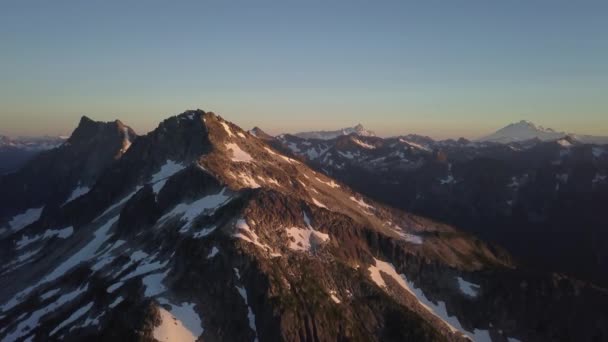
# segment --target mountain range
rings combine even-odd
[[[248,132],[212,112],[190,110],[162,121],[154,131],[140,137],[121,121],[102,123],[83,117],[70,138],[58,147],[42,153],[15,172],[0,177],[0,245],[0,338],[4,341],[94,340],[183,341],[537,341],[552,340],[595,341],[608,339],[608,292],[591,279],[581,279],[524,263],[488,238],[481,239],[446,220],[409,211],[369,189],[380,186],[390,194],[418,198],[403,182],[415,172],[427,175],[429,189],[458,188],[460,183],[473,192],[473,205],[486,204],[470,183],[484,189],[512,173],[510,168],[501,171],[500,161],[483,164],[490,152],[506,158],[518,151],[532,160],[542,154],[551,165],[569,168],[572,162],[591,157],[598,169],[585,169],[557,177],[557,195],[570,196],[569,187],[584,187],[588,172],[597,172],[590,189],[605,189],[605,148],[568,140],[553,142],[529,142],[506,145],[462,140],[437,142],[417,135],[386,139],[352,134],[314,139],[288,135],[272,137],[258,128]],[[527,185],[521,177],[512,182]],[[601,248],[603,236],[595,236]]]
[[[375,133],[364,128],[362,124],[358,124],[353,127],[344,128],[334,131],[316,131],[296,133],[294,135],[301,138],[310,139],[320,139],[324,140],[333,139],[339,136],[346,135],[355,134],[361,136],[375,136]]]
[[[0,175],[13,171],[15,171],[40,152],[54,148],[64,143],[65,139],[64,137],[24,137],[12,138],[0,135]]]
[[[517,258],[529,265],[552,271],[563,272],[608,286],[608,276],[602,271],[608,267],[608,236],[604,225],[608,220],[601,208],[608,200],[608,146],[583,143],[570,136],[551,141],[535,139],[505,144],[485,141],[451,140],[436,141],[428,137],[414,135],[386,138],[349,135],[330,140],[305,139],[286,134],[265,141],[285,153],[301,160],[316,170],[341,181],[358,191],[376,200],[398,208],[446,222],[505,247]]]

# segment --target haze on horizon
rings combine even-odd
[[[313,130],[331,130],[360,123],[382,136],[413,133],[439,138],[458,137],[476,138],[523,119],[557,130],[585,134],[608,135],[608,22],[608,2],[591,1],[547,1],[477,1],[450,2],[368,1],[306,1],[212,2],[188,1],[178,4],[159,1],[137,2],[108,1],[94,4],[74,1],[32,2],[7,2],[0,4],[0,78],[0,134],[13,136],[69,134],[83,113],[96,120],[120,119],[142,134],[154,128],[162,118],[196,108],[215,112],[247,129],[257,125],[272,134]]]

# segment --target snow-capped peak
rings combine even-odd
[[[338,130],[332,131],[316,131],[295,133],[294,135],[301,138],[308,139],[315,139],[328,140],[333,139],[340,136],[354,134],[360,136],[375,136],[375,132],[365,129],[364,125],[358,124],[356,126],[352,127],[343,128]]]
[[[545,141],[556,140],[568,134],[563,132],[558,132],[550,128],[546,128],[542,126],[538,126],[529,121],[522,120],[518,122],[510,124],[500,129],[492,134],[480,139],[482,141],[487,141],[503,143],[508,143],[528,140],[536,138]]]

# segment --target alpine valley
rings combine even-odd
[[[120,121],[102,123],[83,117],[71,136],[56,147],[39,153],[17,170],[0,177],[0,341],[545,341],[608,341],[608,241],[606,221],[608,149],[571,136],[508,142],[437,141],[417,135],[381,139],[360,126],[344,130],[272,137],[258,128],[248,132],[210,112],[191,110],[162,121],[154,131],[140,136]]]

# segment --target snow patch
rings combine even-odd
[[[471,297],[477,297],[480,286],[473,283],[467,281],[460,277],[457,277],[457,279],[460,291],[464,294]]]
[[[257,335],[257,330],[255,322],[255,315],[252,310],[248,303],[248,300],[247,293],[244,287],[240,287],[235,285],[235,287],[240,295],[243,299],[244,302],[248,309],[248,314],[249,326],[251,330],[255,332],[256,337],[255,338],[255,342],[259,341],[258,340]],[[236,273],[238,279],[240,279],[240,273],[236,267],[235,270],[235,275]]]
[[[63,328],[71,324],[75,321],[82,317],[85,314],[91,309],[94,303],[95,302],[91,302],[86,305],[73,312],[68,318],[59,325],[52,331],[51,330],[50,336],[54,335],[57,332]]]
[[[328,234],[322,233],[309,227],[305,229],[296,227],[285,228],[289,239],[289,249],[296,251],[304,251],[308,252],[317,248],[321,245],[331,240]]]
[[[85,286],[68,293],[61,296],[55,301],[47,305],[43,308],[37,310],[28,315],[19,316],[20,321],[16,328],[9,334],[5,336],[5,341],[13,341],[26,336],[35,328],[39,326],[42,317],[56,310],[69,302],[71,302],[87,290],[88,284]]]
[[[179,215],[184,222],[182,226],[190,228],[195,219],[205,211],[208,210],[215,210],[231,200],[231,196],[225,194],[226,190],[225,187],[220,193],[206,196],[190,203],[181,203],[176,206],[168,213],[162,216],[159,222],[163,222],[169,218]]]
[[[24,212],[13,217],[8,223],[8,225],[11,230],[16,232],[33,223],[39,219],[43,210],[43,207],[39,208],[32,208],[28,209]]]
[[[337,293],[336,290],[333,290],[329,291],[329,297],[335,302],[333,303],[339,304],[343,302],[338,297],[336,294]]]
[[[401,138],[398,140],[402,143],[406,144],[411,147],[428,152],[432,152],[432,150],[428,147],[424,146],[414,142]]]
[[[337,296],[337,292],[335,290],[331,290],[330,293],[330,297],[336,304],[340,304],[341,302],[341,300]]]
[[[356,144],[366,149],[375,149],[376,147],[370,144],[364,142],[356,138],[352,138],[351,140]]]
[[[124,299],[122,296],[117,297],[110,305],[109,303],[109,308],[113,308],[120,304]]]
[[[78,187],[74,189],[69,197],[62,205],[64,205],[76,199],[89,192],[90,190],[90,188],[86,186],[78,186]]]
[[[231,130],[228,124],[224,122],[219,121],[221,122],[220,123],[223,127],[227,134],[231,137],[235,136],[234,135]]]
[[[560,146],[565,147],[567,148],[572,146],[572,143],[565,139],[560,139],[556,141]]]
[[[153,331],[153,337],[157,340],[163,342],[195,342],[200,334],[195,336],[195,333],[186,327],[182,321],[177,318],[170,312],[161,307],[158,307],[159,312],[161,317],[161,321],[160,325],[155,327]]]
[[[142,278],[142,282],[145,286],[145,290],[144,295],[147,297],[152,297],[162,293],[166,291],[166,287],[162,283],[162,282],[166,276],[166,272],[164,273],[157,273],[148,275]]]
[[[159,171],[153,175],[150,182],[153,183],[153,191],[157,194],[164,186],[168,178],[179,172],[187,166],[182,164],[171,160],[167,160],[164,165],[162,165]]]
[[[53,237],[57,237],[62,239],[66,239],[73,234],[73,227],[69,227],[57,230],[51,230],[53,229],[46,230],[44,234],[38,235],[31,237],[24,235],[16,243],[16,249],[19,250],[31,244],[40,240],[48,239]]]
[[[453,333],[463,333],[474,341],[491,342],[488,330],[480,330],[476,329],[472,332],[465,330],[455,316],[449,316],[444,302],[440,301],[436,304],[427,299],[421,289],[416,289],[412,282],[407,281],[406,277],[402,274],[398,274],[392,264],[375,259],[375,265],[368,268],[372,279],[379,287],[386,289],[387,287],[381,273],[383,273],[392,278],[405,290],[409,293],[415,296],[415,297],[423,308],[444,322]]]
[[[231,160],[235,162],[251,162],[253,159],[250,154],[249,154],[241,149],[237,144],[233,143],[226,143],[226,148],[232,152],[232,156]]]
[[[244,219],[238,219],[235,225],[236,231],[233,235],[233,237],[238,238],[253,244],[263,249],[270,251],[273,250],[269,246],[264,244],[260,242],[259,237],[250,227]]]
[[[325,205],[320,202],[313,197],[311,197],[314,204],[319,207],[323,208],[328,209]]]
[[[368,204],[362,199],[358,199],[353,196],[350,196],[350,199],[361,207],[367,210],[371,210],[375,209],[374,207]]]
[[[213,246],[212,250],[210,252],[207,256],[207,259],[212,259],[214,257],[219,253],[219,249],[215,246]]]
[[[271,149],[267,147],[264,147],[265,150],[270,154],[275,156],[279,156],[280,155],[276,153]]]
[[[340,187],[337,183],[330,179],[328,182],[322,180],[317,177],[314,178],[319,182],[324,184],[332,188],[338,188]]]
[[[259,183],[256,182],[254,178],[245,173],[242,172],[238,174],[238,179],[242,181],[246,186],[253,189],[261,187]]]

